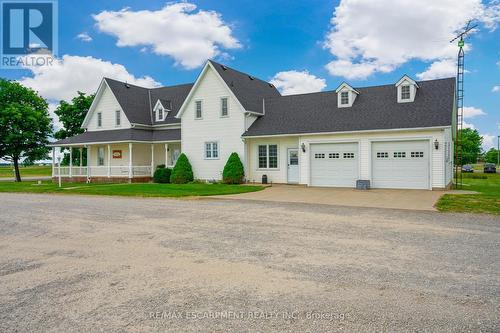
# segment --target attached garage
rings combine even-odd
[[[311,186],[317,186],[348,187],[355,187],[357,178],[359,180],[359,154],[358,143],[320,143],[316,144],[311,144],[310,149],[311,173]]]
[[[430,189],[430,175],[429,140],[419,140],[417,141],[394,141],[372,142],[372,182],[371,186],[374,188],[389,188],[412,189]]]

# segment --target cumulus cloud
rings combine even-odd
[[[492,88],[492,92],[500,92],[500,86],[495,86]]]
[[[83,32],[79,34],[78,33],[77,38],[85,42],[90,42],[94,39],[86,32]]]
[[[463,115],[464,119],[469,118],[474,118],[474,117],[486,115],[486,114],[482,109],[474,107],[464,107],[463,110]]]
[[[101,32],[117,37],[117,47],[149,47],[155,54],[172,57],[176,63],[187,69],[191,69],[201,66],[207,59],[216,57],[222,53],[221,49],[236,49],[241,47],[240,42],[233,36],[231,27],[224,22],[221,15],[214,11],[196,10],[196,5],[186,2],[169,3],[159,10],[153,11],[148,10],[134,11],[128,8],[117,11],[104,11],[93,16],[97,27]]]
[[[433,78],[454,75],[453,65],[456,54],[456,45],[448,43],[468,20],[474,18],[480,21],[491,30],[495,29],[499,21],[498,0],[485,5],[479,0],[465,0],[461,1],[449,0],[436,1],[432,0],[411,1],[373,0],[342,0],[335,10],[331,22],[331,28],[324,42],[324,46],[335,57],[326,67],[330,74],[351,79],[364,79],[377,72],[390,72],[408,61],[415,60],[432,62],[424,72],[420,73],[419,78]]]
[[[485,134],[481,134],[482,138],[483,138],[482,147],[485,152],[491,148],[495,147],[496,139],[497,138],[495,135]]]
[[[288,95],[295,94],[315,92],[322,91],[326,86],[326,81],[311,74],[307,71],[301,71],[292,70],[286,71],[278,72],[273,78],[270,82],[284,95]]]
[[[39,92],[39,94],[50,101],[70,100],[80,91],[87,93],[94,93],[97,89],[100,82],[103,77],[108,77],[146,87],[154,87],[161,84],[149,76],[137,77],[127,71],[123,65],[110,62],[88,56],[87,57],[77,56],[65,55],[60,59],[56,60],[52,66],[29,67],[33,75],[32,77],[24,77],[19,81],[24,85],[30,87]]]
[[[467,123],[464,119],[463,122],[463,128],[466,129],[464,128],[476,129],[474,125],[471,123]]]

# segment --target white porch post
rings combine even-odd
[[[91,145],[87,146],[87,181],[90,181],[91,173]]]
[[[55,175],[55,151],[56,147],[52,147],[52,177],[56,176]]]
[[[129,178],[132,178],[133,177],[132,162],[132,143],[129,143]]]
[[[107,177],[109,178],[111,175],[111,146],[109,143],[107,146],[108,157],[107,155]]]
[[[83,157],[83,149],[81,146],[79,149],[79,156],[80,164],[79,162],[80,170],[79,174],[81,177],[82,173]]]
[[[168,167],[168,143],[165,143],[165,166]]]
[[[151,147],[151,177],[153,177],[154,173],[154,145],[152,142]]]
[[[69,157],[70,155],[69,160],[70,158],[69,167],[69,176],[71,179],[72,175],[72,168],[73,164],[72,159],[72,150],[73,150],[71,146],[70,148],[70,152]]]

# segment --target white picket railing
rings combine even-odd
[[[91,166],[89,167],[84,166],[80,167],[71,167],[71,177],[85,177],[90,174],[90,177],[107,177],[109,172],[109,177],[129,177],[129,166],[112,166],[108,168],[108,166]],[[151,166],[132,166],[132,177],[143,176],[151,176]],[[53,171],[53,177],[58,177],[60,171],[61,177],[70,177],[70,167],[65,166],[63,167],[58,167],[56,166]],[[90,171],[88,174],[88,170]]]

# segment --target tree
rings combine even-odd
[[[244,175],[244,167],[237,153],[233,152],[230,156],[223,170],[223,182],[227,184],[239,184],[243,183]]]
[[[170,183],[170,179],[172,170],[170,168],[166,168],[164,164],[160,165],[158,165],[158,166],[154,173],[153,180],[156,183]]]
[[[484,154],[484,158],[485,162],[489,163],[493,163],[497,164],[498,162],[498,150],[494,148],[492,148],[489,150]]]
[[[81,126],[86,115],[94,99],[95,95],[86,95],[85,93],[78,91],[78,95],[71,100],[71,104],[65,101],[61,101],[55,112],[63,126],[64,127],[55,133],[54,137],[59,140],[79,134],[83,133],[84,131]],[[79,154],[73,154],[73,164],[80,164],[80,158]],[[65,154],[63,161],[60,163],[63,165],[69,165],[69,154]],[[86,162],[86,152],[84,151],[82,155],[84,165]]]
[[[481,137],[476,129],[464,128],[461,133],[462,137],[462,165],[476,163],[477,159],[481,152],[482,141],[482,137]],[[458,160],[456,163],[458,164]]]
[[[176,184],[184,184],[193,181],[194,179],[192,167],[186,155],[183,152],[179,157],[171,173],[170,182]]]
[[[48,148],[47,146],[49,137],[52,133],[51,119],[48,113],[48,103],[34,91],[16,82],[0,79],[0,157],[12,161],[14,165],[16,181],[20,182],[21,180],[19,169],[19,163],[21,159],[27,159],[33,161],[40,159],[47,158]]]

